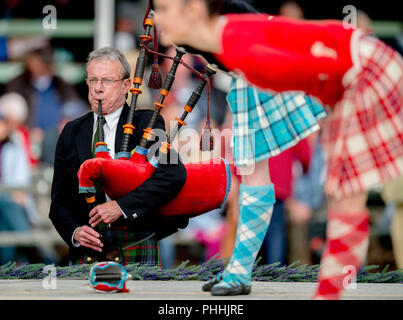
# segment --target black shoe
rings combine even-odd
[[[232,284],[229,286],[213,286],[211,289],[211,294],[215,296],[220,296],[241,295],[246,295],[250,294],[251,290],[251,286],[248,286],[241,283],[242,284]]]
[[[222,274],[219,274],[215,276],[210,280],[203,285],[202,290],[205,291],[210,291],[212,287],[220,282],[222,278]]]

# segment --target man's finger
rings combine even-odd
[[[98,212],[99,206],[94,207],[90,212],[89,215],[91,218],[93,216]]]
[[[86,234],[82,236],[83,241],[85,241],[90,242],[95,245],[100,246],[102,245],[102,243],[99,239],[87,234]]]
[[[89,223],[91,224],[96,221],[100,219],[101,217],[102,219],[102,215],[99,213],[96,214],[89,219]]]
[[[96,216],[90,219],[89,223],[90,223],[92,227],[96,227],[99,223],[103,222],[103,219],[101,215],[96,215]]]
[[[88,226],[84,226],[82,232],[83,230],[83,234],[86,233],[91,235],[96,238],[100,238],[100,234],[92,228]]]
[[[82,237],[81,235],[80,242],[84,241],[85,242],[90,243],[96,246],[100,246],[101,242],[100,240],[95,238],[88,235],[83,235]]]
[[[91,243],[86,241],[82,241],[81,245],[88,248],[92,249],[98,252],[102,252],[102,249],[99,247],[95,246]]]
[[[80,231],[79,236],[81,238],[94,239],[94,241],[95,243],[98,239],[99,241],[100,235],[95,230],[88,226],[84,226],[86,227],[84,228]]]

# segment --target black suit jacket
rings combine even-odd
[[[71,240],[74,230],[78,227],[88,224],[89,216],[89,210],[84,198],[78,191],[79,184],[77,174],[81,164],[86,160],[92,158],[91,153],[94,117],[92,112],[66,124],[57,142],[54,165],[54,175],[52,184],[51,203],[49,216],[54,226],[63,239],[69,246],[69,257],[71,261],[79,259],[84,253],[84,248],[73,246]],[[140,231],[151,230],[156,232],[158,240],[175,232],[179,228],[185,228],[188,223],[188,218],[184,217],[172,218],[165,218],[156,214],[156,209],[175,198],[185,183],[186,177],[186,169],[179,159],[179,164],[161,164],[156,170],[151,177],[135,190],[116,200],[120,207],[128,218],[120,217],[113,225],[129,224],[133,228]],[[130,150],[139,144],[143,131],[147,127],[153,111],[145,110],[136,110],[133,124],[136,128],[129,144]],[[116,131],[115,146],[116,154],[119,150],[123,136],[123,130],[122,126],[126,123],[129,107],[124,105]],[[155,128],[165,129],[163,118],[159,115]],[[138,218],[133,218],[133,213],[137,214]],[[104,197],[99,203],[105,202]]]

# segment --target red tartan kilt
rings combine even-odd
[[[397,178],[403,174],[403,61],[400,55],[381,41],[375,38],[362,36],[358,41],[357,50],[358,56],[361,66],[356,76],[347,84],[342,100],[335,105],[325,119],[322,128],[322,140],[327,162],[328,177],[326,187],[327,194],[334,197],[344,197],[362,191],[367,191],[390,180]]]

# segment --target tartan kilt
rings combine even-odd
[[[251,165],[257,162],[279,154],[283,151],[295,145],[315,131],[319,129],[318,120],[326,116],[324,109],[318,101],[302,92],[298,91],[289,91],[278,93],[267,91],[263,91],[249,84],[241,78],[233,78],[229,92],[226,98],[232,112],[234,147],[233,146],[234,164],[239,167]]]
[[[123,258],[122,265],[137,264],[151,266],[161,266],[160,251],[159,253],[158,241],[155,235],[143,241],[136,243],[139,240],[146,238],[151,232],[142,232],[136,231],[127,226],[112,226],[108,231],[107,237],[110,239],[113,244],[121,248],[123,248],[122,253]],[[82,264],[84,260],[80,260],[78,263]]]
[[[391,48],[376,38],[365,36],[359,36],[356,47],[352,46],[352,56],[357,55],[360,66],[356,73],[345,86],[345,90],[342,98],[331,110],[324,122],[322,136],[323,147],[327,160],[328,179],[325,188],[327,194],[336,198],[344,197],[362,191],[367,191],[388,181],[403,175],[403,61],[401,56]]]

